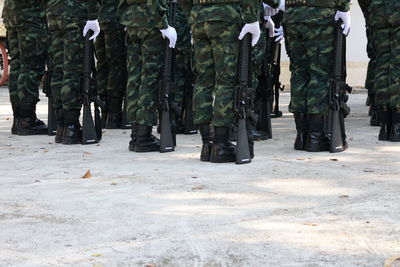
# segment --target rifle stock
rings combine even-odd
[[[249,83],[251,78],[249,74],[249,70],[251,62],[250,46],[251,38],[250,34],[246,34],[243,39],[240,43],[239,74],[239,84],[235,91],[235,110],[237,114],[238,122],[238,126],[236,154],[236,164],[246,164],[251,162],[251,158],[250,153],[248,135],[246,125],[246,105],[247,97],[249,89]]]
[[[335,57],[333,78],[329,95],[330,99],[329,103],[330,108],[327,120],[328,135],[330,136],[330,152],[335,153],[344,151],[347,147],[345,139],[344,111],[342,107],[344,103],[344,99],[343,94],[345,94],[346,87],[345,80],[345,37],[342,32],[341,23],[340,21],[336,23],[335,36]]]
[[[84,53],[83,72],[82,100],[83,108],[82,136],[82,144],[93,144],[98,143],[101,139],[101,125],[100,110],[99,107],[103,106],[97,95],[96,85],[94,75],[94,63],[93,42],[88,39],[91,34],[90,30],[85,37]],[[93,118],[91,108],[91,103],[94,103],[95,115],[95,121]]]
[[[159,113],[161,117],[160,120],[161,125],[160,130],[160,153],[170,152],[174,151],[175,144],[174,140],[176,140],[172,131],[171,114],[172,110],[170,107],[170,100],[171,90],[174,90],[175,85],[174,82],[173,72],[174,62],[174,50],[169,47],[169,41],[167,38],[164,43],[165,51],[164,67],[163,72],[163,77],[160,83],[159,94]],[[173,26],[175,19],[175,12],[176,8],[177,0],[171,0],[170,5],[169,24]]]
[[[184,107],[184,125],[185,129],[184,130],[184,134],[188,135],[197,133],[197,128],[195,124],[194,125],[193,110],[193,85],[194,75],[190,67],[189,63],[188,66],[185,84],[185,88]]]
[[[47,69],[44,74],[43,81],[43,93],[45,93],[48,99],[48,136],[52,136],[56,134],[57,124],[56,117],[53,100],[51,89],[51,78],[52,72],[50,68],[49,60],[48,58]]]

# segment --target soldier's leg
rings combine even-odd
[[[193,99],[194,123],[199,126],[199,128],[203,143],[200,157],[201,161],[210,161],[212,134],[210,123],[211,123],[213,116],[213,92],[215,84],[215,65],[212,53],[211,41],[208,38],[204,31],[205,25],[204,23],[200,24],[196,24],[192,29],[192,31],[194,42],[194,49],[193,70],[197,78],[194,86]]]
[[[184,123],[181,117],[184,106],[184,98],[187,72],[187,68],[189,59],[189,56],[182,53],[182,52],[178,50],[176,51],[175,76],[175,91],[173,92],[173,96],[172,107],[175,115],[176,123],[176,134],[183,134],[185,129],[184,128]]]
[[[126,48],[127,54],[127,87],[126,91],[127,101],[127,115],[128,119],[132,124],[132,128],[131,139],[129,143],[129,150],[133,152],[136,143],[137,133],[137,123],[136,116],[137,112],[138,90],[141,80],[141,76],[142,62],[141,56],[140,41],[137,36],[137,29],[135,28],[128,27],[127,30],[128,37],[127,38]]]
[[[95,46],[95,53],[97,61],[96,68],[96,78],[97,88],[98,94],[101,100],[106,103],[107,97],[107,87],[108,69],[108,65],[106,59],[105,40],[105,36],[104,31],[102,25],[101,26],[102,29],[99,35],[96,39]],[[102,128],[104,128],[107,114],[107,103],[102,110]]]
[[[36,114],[36,105],[39,100],[39,86],[43,76],[45,67],[45,61],[47,53],[47,32],[45,19],[42,21],[36,21],[21,23],[21,25],[18,29],[18,39],[21,61],[20,74],[18,77],[18,92],[21,108],[21,118],[18,130],[18,135],[28,135],[47,134],[47,127],[42,121],[37,119]]]
[[[366,79],[365,86],[368,91],[368,96],[370,108],[369,111],[369,115],[371,116],[370,123],[371,126],[380,126],[378,111],[375,101],[375,93],[374,78],[375,74],[376,56],[374,45],[373,27],[369,26],[369,28],[367,31],[367,40],[368,38],[367,50],[368,56],[370,60],[368,64],[367,75]]]
[[[122,102],[126,85],[126,60],[125,37],[125,32],[123,26],[119,24],[118,25],[107,23],[108,24],[105,30],[105,38],[106,60],[108,64],[107,92],[108,100],[107,98],[108,112],[106,126],[106,128],[111,129],[121,128],[122,118]]]
[[[158,29],[153,29],[150,31],[141,29],[139,35],[141,42],[142,67],[141,74],[141,81],[138,90],[137,110],[136,119],[138,125],[137,138],[135,146],[135,152],[142,152],[159,151],[159,140],[152,135],[152,126],[157,124],[158,93],[163,63],[164,47],[164,42]]]
[[[234,101],[234,92],[237,85],[237,75],[239,51],[239,41],[237,40],[240,30],[239,24],[234,24],[222,22],[210,23],[210,27],[207,27],[207,33],[210,37],[213,57],[215,66],[215,86],[214,93],[215,97],[214,102],[214,111],[212,124],[214,125],[214,141],[210,157],[210,161],[215,163],[226,162],[235,162],[235,149],[230,140],[230,128],[234,126],[235,122]]]
[[[64,43],[62,33],[55,22],[55,18],[48,18],[49,30],[49,44],[50,42],[49,55],[50,60],[52,63],[52,69],[51,84],[50,84],[53,101],[53,105],[56,115],[57,125],[57,129],[55,139],[55,143],[61,143],[64,126],[63,105],[62,107],[61,91],[63,80]]]
[[[63,81],[61,91],[61,97],[63,102],[64,118],[64,131],[62,139],[62,144],[77,144],[81,143],[81,127],[79,121],[80,112],[81,106],[80,89],[83,67],[84,37],[82,36],[83,26],[77,23],[67,23],[63,29],[64,43]]]
[[[309,76],[308,72],[309,62],[305,53],[306,48],[306,44],[302,39],[302,35],[298,28],[306,26],[304,25],[289,24],[286,28],[286,45],[290,60],[291,82],[291,99],[289,107],[290,112],[294,113],[294,117],[296,126],[297,134],[294,145],[295,150],[305,150],[306,141],[309,128],[309,124],[307,114],[307,96]]]
[[[376,55],[375,82],[375,100],[378,107],[380,120],[381,120],[381,127],[378,139],[384,141],[389,139],[389,134],[391,126],[391,113],[388,104],[387,92],[389,85],[390,59],[391,55],[390,32],[390,26],[388,22],[388,17],[387,17],[385,4],[371,4],[370,9],[372,10],[369,21],[371,22],[373,27],[375,40],[374,44]]]
[[[393,142],[400,142],[400,23],[398,19],[400,16],[400,5],[398,5],[398,9],[394,12],[397,18],[397,20],[392,20],[397,24],[392,25],[390,34],[391,38],[391,49],[390,66],[391,66],[389,78],[389,86],[388,90],[389,106],[392,112],[392,124],[390,133],[389,140]]]
[[[328,107],[328,97],[330,86],[330,80],[332,76],[333,57],[334,47],[334,25],[312,25],[312,30],[308,29],[303,32],[307,39],[307,46],[306,55],[311,62],[309,71],[310,79],[308,86],[307,103],[307,108],[309,119],[309,132],[306,143],[306,150],[312,152],[326,151],[327,145],[324,141],[324,120]]]
[[[13,113],[13,118],[14,116],[12,128],[11,130],[12,134],[17,134],[17,130],[19,122],[20,116],[20,103],[18,97],[18,88],[17,83],[20,70],[20,55],[18,41],[18,33],[15,28],[7,28],[8,51],[11,58],[10,65],[10,71],[8,85],[9,89],[10,101],[12,105]]]

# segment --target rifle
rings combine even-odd
[[[84,51],[83,72],[83,78],[82,95],[83,113],[82,136],[82,144],[93,144],[97,143],[101,140],[102,136],[101,120],[100,111],[100,107],[103,107],[104,105],[97,95],[95,72],[94,51],[93,46],[93,42],[89,40],[92,32],[90,30],[85,37]],[[91,103],[95,104],[94,105],[94,114],[95,116],[94,121],[91,110]]]
[[[259,79],[259,89],[261,102],[259,106],[258,118],[257,125],[257,130],[263,131],[267,133],[268,138],[272,138],[272,128],[271,119],[273,96],[273,75],[272,68],[271,51],[275,51],[275,49],[271,50],[271,45],[274,46],[275,42],[271,42],[268,34],[266,37],[267,43],[264,57],[261,68],[262,73]]]
[[[51,89],[51,85],[52,67],[50,61],[49,56],[47,56],[46,70],[43,77],[43,93],[47,95],[48,101],[48,135],[51,136],[56,134],[57,124],[57,122],[55,110],[53,104],[53,99]]]
[[[162,80],[160,82],[158,102],[159,100],[159,113],[161,117],[160,120],[161,127],[160,128],[160,153],[170,152],[174,151],[175,142],[176,138],[172,131],[171,115],[172,109],[170,109],[170,96],[173,91],[175,87],[173,71],[174,63],[174,50],[169,47],[169,41],[170,40],[166,39],[164,44],[165,54],[163,74]],[[169,24],[173,25],[175,21],[175,15],[177,0],[171,0],[170,4],[169,15]]]
[[[197,128],[195,124],[194,126],[193,109],[193,100],[194,78],[194,74],[192,71],[190,65],[191,67],[190,61],[187,68],[186,80],[185,81],[184,104],[184,108],[182,114],[183,119],[184,117],[184,134],[188,135],[197,133]]]
[[[250,47],[251,37],[248,32],[240,43],[239,68],[238,75],[239,73],[239,84],[235,90],[235,111],[237,115],[238,123],[237,137],[236,158],[236,164],[246,164],[251,162],[251,158],[250,154],[249,143],[246,124],[247,117],[246,116],[246,104],[248,100],[248,95],[251,89],[249,85],[251,78],[250,72],[251,56],[251,52]]]
[[[335,59],[333,71],[333,77],[329,93],[329,109],[327,119],[327,134],[330,140],[330,153],[343,152],[347,147],[344,118],[349,114],[350,110],[346,103],[348,99],[346,92],[351,92],[351,88],[346,83],[346,40],[341,27],[341,21],[336,22],[335,37]]]
[[[273,103],[274,101],[274,105],[272,109],[273,113],[271,114],[271,118],[281,117],[282,113],[279,109],[279,105],[280,91],[284,91],[284,87],[279,80],[281,72],[281,67],[280,69],[281,61],[281,43],[276,43],[276,38],[274,37],[269,39],[273,44],[273,52],[271,57],[272,61],[272,68],[273,86],[274,88],[272,92],[274,96]],[[273,20],[275,24],[275,28],[279,28],[281,26],[284,12],[280,11],[277,15],[273,16]]]

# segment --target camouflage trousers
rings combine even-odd
[[[159,30],[154,28],[149,30],[147,27],[133,27],[127,26],[127,32],[128,36],[127,41],[128,78],[127,89],[127,106],[128,120],[133,123],[137,123],[148,126],[152,126],[157,124],[157,102],[159,87],[163,64],[164,56],[164,41]]]
[[[186,55],[181,52],[177,49],[176,51],[175,70],[174,68],[175,76],[175,92],[173,92],[173,104],[179,115],[182,110],[184,105],[184,99],[186,80],[189,61],[189,55]]]
[[[386,105],[390,108],[400,108],[400,1],[392,1],[390,5],[372,3],[369,7],[370,12],[370,16],[369,20],[373,27],[374,35],[374,46],[376,53],[375,84],[376,98],[376,105]]]
[[[81,98],[80,94],[81,88],[81,81],[83,73],[83,53],[84,49],[83,24],[81,23],[74,23],[59,19],[55,16],[48,16],[48,26],[50,37],[50,55],[53,66],[53,72],[51,80],[51,86],[54,105],[54,109],[62,109],[66,111],[79,110],[81,109]]]
[[[305,23],[291,23],[286,25],[286,45],[290,60],[291,82],[291,99],[289,107],[289,111],[293,113],[324,114],[327,110],[329,88],[332,71],[334,44],[334,25],[320,25]]]
[[[220,21],[211,21],[192,25],[192,32],[194,43],[194,72],[197,78],[195,83],[193,100],[194,116],[194,120],[195,124],[203,124],[210,123],[214,126],[225,127],[232,127],[235,121],[234,104],[234,91],[237,84],[237,72],[239,49],[239,42],[238,37],[240,30],[240,24]]]
[[[125,35],[124,26],[117,23],[101,23],[101,33],[96,40],[95,45],[97,64],[97,83],[99,95],[117,98],[121,98],[124,96],[126,87],[126,60]]]
[[[13,103],[35,103],[39,102],[39,85],[44,73],[45,66],[47,39],[47,31],[45,21],[38,21],[34,22],[21,22],[17,28],[7,28],[7,35],[9,46],[9,53],[11,57],[9,83],[10,101]]]
[[[368,25],[367,31],[366,33],[368,42],[367,45],[367,52],[368,56],[370,59],[368,64],[367,75],[365,85],[366,90],[367,88],[369,96],[374,96],[375,94],[374,86],[375,80],[376,57],[376,55],[374,45],[374,41],[373,28],[369,26]]]

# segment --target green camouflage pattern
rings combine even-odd
[[[80,96],[83,65],[84,38],[82,35],[84,25],[87,20],[97,18],[97,0],[89,0],[83,1],[79,0],[47,0],[46,15],[48,23],[48,27],[50,43],[50,57],[53,64],[53,71],[51,83],[52,93],[54,104],[54,108],[69,111],[81,109],[81,94]]]
[[[233,107],[234,97],[234,91],[238,81],[237,72],[239,48],[239,44],[238,37],[241,27],[237,18],[236,23],[221,21],[214,21],[192,24],[192,32],[194,43],[194,72],[197,78],[194,89],[193,102],[195,124],[203,124],[212,123],[213,126],[226,127],[231,127],[234,125],[235,115]]]
[[[39,101],[39,87],[44,71],[47,46],[47,33],[44,6],[44,1],[40,0],[30,0],[24,1],[6,0],[3,12],[4,23],[8,32],[9,52],[11,58],[9,83],[10,101],[13,103],[37,103]]]
[[[400,108],[400,1],[396,0],[372,0],[368,9],[369,17],[369,23],[373,29],[374,39],[374,46],[376,54],[375,80],[376,104],[379,105],[385,105],[392,109]]]
[[[63,19],[69,22],[85,22],[88,20],[92,20],[97,19],[98,11],[98,0],[47,0],[46,11],[47,14],[51,14],[54,16],[58,16],[58,19]]]
[[[116,22],[114,23],[100,23],[102,33],[96,41],[95,45],[97,62],[97,84],[99,89],[98,92],[101,95],[116,98],[121,98],[124,96],[126,87],[126,59],[125,36],[124,26]]]
[[[119,0],[100,0],[100,6],[98,16],[99,23],[117,23],[121,20],[120,19],[118,15],[118,4]]]
[[[167,16],[166,12],[167,10],[166,0],[147,0],[147,3],[138,4],[133,0],[120,0],[118,10],[119,14],[121,18],[121,24],[131,27],[141,27],[143,28],[148,27],[147,31],[151,31],[154,29],[165,29],[168,27]]]
[[[294,24],[286,24],[286,47],[290,58],[291,84],[291,99],[289,107],[289,111],[293,113],[323,114],[327,111],[328,95],[332,71],[334,44],[334,31],[335,27],[333,23],[325,25],[306,23],[296,23]]]
[[[137,123],[141,125],[152,126],[157,124],[157,112],[158,104],[157,100],[162,68],[163,65],[164,43],[159,29],[153,29],[149,31],[147,27],[134,27],[128,26],[127,29],[128,36],[127,41],[128,78],[127,89],[127,110],[128,120],[132,123]]]

